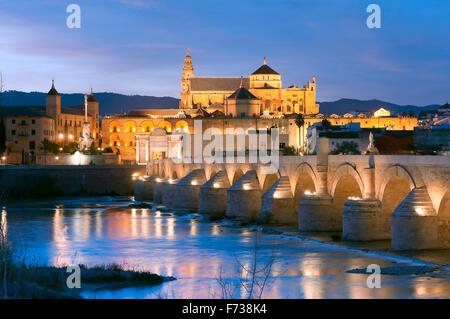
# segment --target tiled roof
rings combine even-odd
[[[52,86],[47,95],[50,96],[58,96],[59,94],[55,88],[53,79],[52,82]]]
[[[17,117],[21,116],[36,117],[44,117],[51,118],[50,116],[45,113],[45,106],[2,106],[4,107],[0,107],[0,113],[5,117]]]
[[[65,114],[76,115],[84,115],[84,109],[80,106],[76,107],[61,107],[61,113]]]
[[[266,75],[267,74],[272,74],[279,75],[279,73],[274,70],[266,64],[263,64],[262,66],[257,69],[257,70],[252,73],[252,75],[262,74]]]
[[[234,93],[227,98],[230,99],[257,99],[257,97],[255,96],[249,91],[245,88],[243,87],[239,87]]]
[[[92,92],[90,92],[92,93],[88,96],[87,101],[90,102],[97,102],[97,101]]]
[[[241,86],[241,79],[242,81],[242,86],[249,89],[249,78],[233,77],[226,78],[224,77],[194,77],[190,79],[191,87],[191,91],[233,91]]]

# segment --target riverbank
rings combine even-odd
[[[107,289],[111,290],[131,287],[148,286],[155,286],[170,281],[175,280],[175,278],[170,276],[162,276],[149,272],[125,269],[122,265],[113,264],[92,266],[78,265],[79,269],[79,279],[80,287],[68,288],[68,281],[75,285],[76,279],[71,280],[70,276],[74,276],[77,272],[74,270],[68,271],[68,267],[58,266],[33,266],[22,264],[16,265],[11,262],[7,265],[6,272],[6,290],[4,280],[0,281],[1,295],[2,298],[28,299],[32,298],[45,299],[52,298],[63,299],[82,298],[82,294],[87,291],[91,292],[96,290]],[[0,273],[4,274],[5,268],[3,264],[0,268]]]
[[[134,165],[74,165],[70,166],[60,165],[20,165],[12,166],[8,165],[6,166],[0,166],[0,201],[4,201],[7,199],[23,199],[25,198],[38,200],[43,198],[59,196],[75,196],[79,195],[102,196],[130,195],[134,193],[134,188],[135,182],[132,178],[132,174],[145,175],[145,167]]]

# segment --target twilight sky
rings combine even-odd
[[[195,74],[199,76],[247,76],[260,66],[265,55],[269,65],[282,74],[283,86],[294,84],[303,85],[315,74],[318,84],[317,101],[329,101],[341,98],[380,99],[399,104],[444,104],[450,97],[450,1],[436,0],[257,0],[176,0],[0,0],[0,70],[3,74],[6,90],[48,91],[53,76],[59,92],[87,92],[91,86],[96,91],[179,97],[179,84],[186,48],[190,48]],[[81,8],[81,29],[69,29],[66,25],[66,6],[76,2]],[[371,2],[381,6],[381,29],[370,29],[366,27],[367,7]]]

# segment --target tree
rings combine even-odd
[[[299,129],[301,133],[301,128],[304,126],[305,122],[303,115],[301,113],[297,114],[297,115],[295,119],[295,123],[298,128],[299,128]],[[302,142],[301,140],[299,144],[302,144]],[[300,137],[300,139],[302,135],[300,134],[299,133]]]
[[[325,119],[322,120],[321,125],[322,123],[322,128],[327,131],[331,128],[331,124],[329,120],[325,118]]]
[[[46,153],[51,153],[55,154],[58,153],[59,149],[59,145],[58,144],[51,141],[46,138],[42,141],[41,141],[39,149],[43,151],[46,156],[48,154]]]
[[[298,152],[294,146],[288,146],[282,149],[282,155],[287,156],[298,155]]]
[[[1,115],[0,122],[0,155],[2,155],[5,153],[6,149],[6,128],[4,122],[3,115]]]
[[[340,154],[344,154],[358,155],[360,154],[360,150],[359,149],[358,144],[352,141],[344,141],[341,143],[337,144],[335,150],[329,153],[332,154],[336,155]]]

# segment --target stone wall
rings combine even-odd
[[[9,198],[42,197],[47,197],[69,195],[91,194],[102,195],[132,195],[134,191],[134,186],[135,182],[132,178],[132,173],[137,173],[141,175],[145,175],[145,167],[140,166],[34,166],[25,166],[10,166],[0,167],[0,191],[7,191]]]

